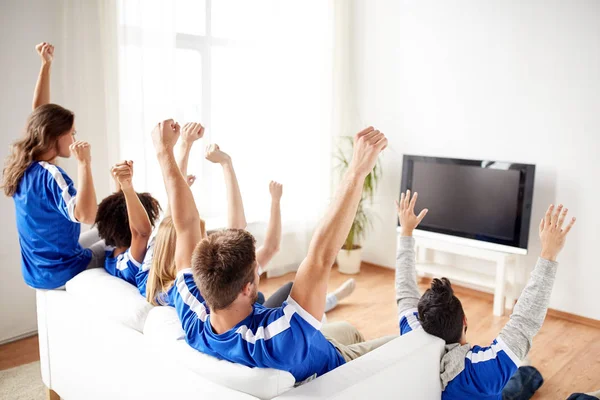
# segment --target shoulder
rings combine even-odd
[[[36,173],[44,176],[49,184],[56,184],[59,188],[64,190],[67,187],[72,183],[72,180],[64,170],[58,166],[44,161],[43,161],[33,163],[32,170],[33,173]]]

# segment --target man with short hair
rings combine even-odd
[[[446,351],[441,361],[442,398],[446,400],[455,399],[502,399],[502,391],[529,351],[533,337],[540,329],[546,314],[558,264],[555,259],[565,244],[566,237],[575,222],[575,218],[563,229],[568,210],[561,205],[555,209],[551,204],[539,226],[542,251],[528,283],[515,306],[509,321],[489,347],[472,346],[466,342],[467,319],[460,301],[454,294],[449,279],[433,279],[429,289],[421,297],[416,283],[415,256],[413,231],[423,219],[429,210],[425,209],[416,216],[414,210],[418,195],[407,191],[396,204],[401,227],[397,258],[395,287],[401,336],[422,327],[426,332],[441,338],[446,342]]]
[[[213,234],[201,241],[198,213],[190,190],[176,165],[172,149],[178,137],[178,126],[171,119],[158,124],[152,135],[168,196],[177,237],[175,261],[178,272],[172,302],[175,306],[189,345],[203,353],[252,367],[273,368],[290,372],[298,383],[323,374],[391,340],[393,336],[362,343],[362,336],[348,324],[336,324],[328,331],[320,332],[331,268],[352,224],[359,202],[365,178],[372,170],[380,153],[387,145],[387,140],[383,134],[371,127],[356,134],[353,159],[332,203],[325,217],[316,230],[309,248],[308,255],[299,267],[289,299],[279,308],[267,309],[256,303],[259,282],[258,267],[255,256],[255,241],[251,234],[243,230],[227,229]]]

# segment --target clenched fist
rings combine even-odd
[[[351,161],[349,170],[364,178],[372,171],[382,150],[386,148],[388,141],[384,134],[372,127],[369,127],[360,132],[355,136],[354,145],[353,156]]]
[[[111,174],[115,180],[120,185],[121,189],[126,190],[132,188],[133,168],[133,161],[125,161],[114,166],[113,166],[111,170]]]
[[[39,54],[41,58],[43,63],[51,63],[53,60],[54,46],[49,43],[45,42],[41,42],[43,43],[37,44],[35,48],[38,54]]]
[[[203,126],[199,123],[190,122],[183,125],[181,132],[181,139],[183,144],[187,145],[191,145],[195,141],[202,138],[205,130]]]
[[[231,160],[230,156],[226,153],[220,150],[219,146],[216,144],[210,144],[206,149],[205,158],[209,161],[213,163],[218,163],[222,165],[229,163]]]
[[[72,156],[73,154],[79,163],[91,163],[91,147],[89,143],[84,141],[76,141],[69,146]]]
[[[282,184],[275,181],[271,181],[269,185],[269,189],[272,199],[275,200],[279,201],[281,199],[282,195]]]
[[[166,151],[172,151],[172,150],[176,143],[180,134],[180,128],[179,124],[172,119],[168,119],[158,123],[156,127],[152,130],[152,137],[154,146],[157,153],[160,153]]]

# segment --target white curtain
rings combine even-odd
[[[118,18],[118,92],[120,157],[135,160],[135,183],[138,189],[150,191],[166,205],[166,199],[160,173],[151,144],[150,131],[159,120],[170,116],[181,122],[201,121],[207,128],[203,144],[216,143],[232,156],[240,184],[247,217],[252,231],[260,238],[266,226],[270,202],[268,180],[277,180],[284,184],[282,204],[284,238],[280,255],[274,262],[276,267],[296,266],[305,254],[312,230],[329,198],[331,167],[331,143],[333,112],[333,4],[323,0],[282,1],[278,0],[117,0]],[[201,215],[213,226],[223,223],[226,210],[224,185],[220,168],[203,160],[203,145],[192,150],[189,171],[199,178],[193,190]]]

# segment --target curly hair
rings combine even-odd
[[[132,238],[129,222],[125,197],[123,192],[119,191],[109,196],[102,200],[98,207],[95,223],[100,237],[105,240],[106,245],[117,247],[130,247]],[[159,202],[148,193],[137,193],[138,197],[147,213],[153,228],[161,210]]]

